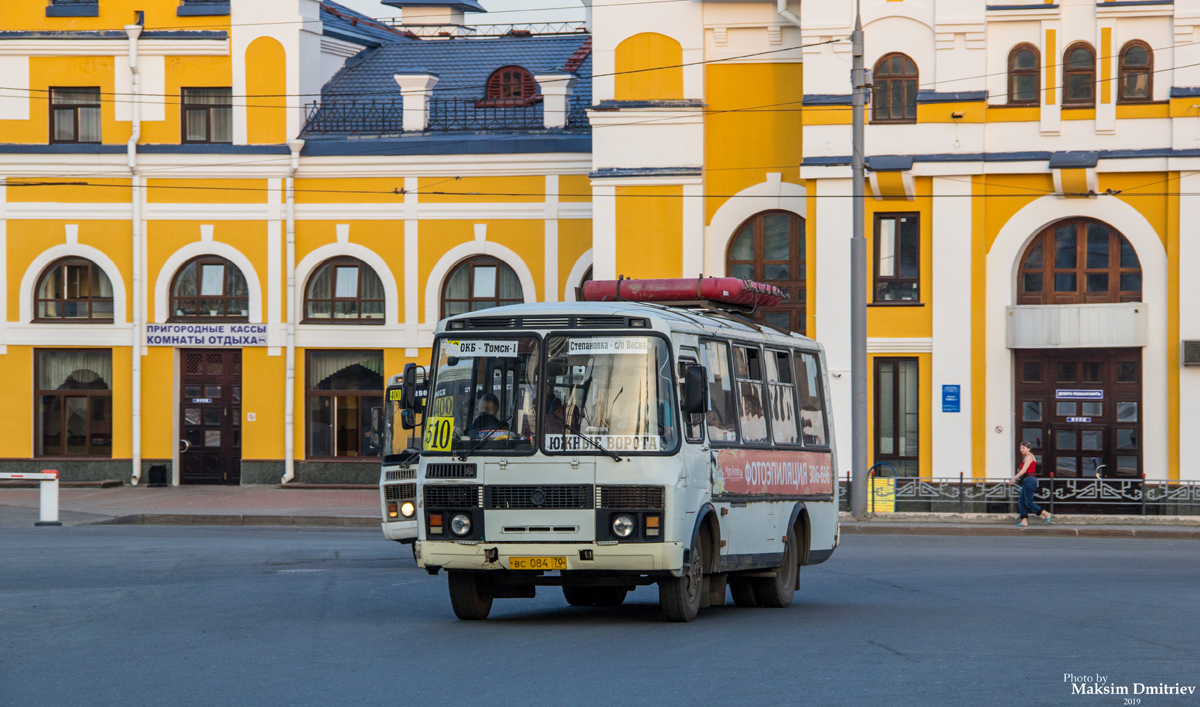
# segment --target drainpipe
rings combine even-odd
[[[295,353],[296,319],[299,313],[296,304],[295,201],[294,177],[300,165],[300,153],[306,141],[295,140],[288,143],[291,150],[291,162],[285,181],[286,203],[286,355],[285,409],[285,472],[280,483],[286,484],[293,480],[295,475],[295,447],[294,443],[295,423]]]
[[[777,0],[777,14],[778,14],[789,22],[797,27],[801,27],[801,21],[799,17],[789,10],[787,8],[788,0]]]
[[[129,40],[128,57],[130,67],[132,91],[132,125],[131,136],[127,144],[128,167],[131,173],[132,223],[132,371],[132,467],[131,484],[135,486],[140,482],[142,461],[142,349],[141,334],[144,317],[142,292],[144,284],[142,261],[143,257],[142,190],[140,171],[137,161],[137,148],[141,135],[140,80],[138,65],[138,40],[143,29],[144,15],[138,12],[138,24],[128,25],[124,28]]]

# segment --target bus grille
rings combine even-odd
[[[589,485],[553,486],[505,486],[485,486],[485,508],[493,509],[593,509],[592,495],[593,487]]]
[[[477,474],[477,468],[475,464],[436,463],[427,465],[425,475],[426,479],[447,479],[476,478]]]
[[[416,478],[416,468],[412,469],[406,469],[392,470],[385,472],[385,481],[391,481],[408,480]]]
[[[416,483],[406,483],[404,484],[394,484],[385,486],[385,497],[387,501],[402,500],[412,500],[416,498]]]
[[[426,485],[424,489],[425,507],[430,508],[462,508],[477,507],[481,505],[481,486],[473,485]]]
[[[600,486],[597,491],[597,506],[602,509],[635,509],[662,510],[664,506],[664,487],[650,486],[627,486]]]

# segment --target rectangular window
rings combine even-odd
[[[384,368],[382,351],[310,351],[307,358],[308,422],[307,428],[308,456],[312,458],[355,458],[380,456],[382,447]]]
[[[732,376],[729,357],[729,345],[723,342],[707,341],[702,343],[703,349],[703,362],[708,380],[709,403],[706,415],[709,440],[715,442],[736,442],[738,438]]]
[[[101,143],[101,108],[100,87],[88,87],[86,88],[50,88],[50,122],[51,143]]]
[[[232,120],[232,88],[183,88],[182,93],[181,108],[183,143],[204,143],[231,144],[233,135]]]
[[[797,352],[795,356],[796,374],[796,388],[800,403],[800,417],[803,442],[805,446],[816,447],[828,447],[828,425],[825,410],[823,384],[824,379],[816,354]]]
[[[919,218],[918,214],[877,214],[875,218],[875,269],[874,302],[879,303],[912,301],[920,301],[920,261]]]
[[[919,474],[918,456],[919,430],[918,426],[919,412],[918,361],[914,358],[876,358],[875,363],[875,463],[888,463],[895,467],[897,476],[915,476]]]
[[[105,350],[40,350],[36,352],[36,456],[91,456],[112,458],[112,368],[111,351]]]
[[[685,412],[686,398],[685,391],[686,373],[689,366],[698,365],[698,351],[692,347],[681,348],[681,354],[679,360],[678,383],[680,407],[680,416],[684,431],[684,439],[690,443],[699,443],[704,441],[704,416],[699,414],[689,414]]]
[[[792,445],[799,444],[800,440],[797,424],[796,407],[790,357],[787,352],[767,350],[765,357],[771,420],[772,437],[775,444]]]
[[[763,377],[763,369],[760,350],[754,348],[734,346],[734,372],[738,391],[740,428],[743,443],[769,443],[769,438]]]

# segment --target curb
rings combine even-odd
[[[378,528],[382,521],[369,517],[259,515],[240,515],[224,514],[206,515],[184,514],[132,514],[96,522],[89,525],[168,525],[191,526],[278,526]]]
[[[879,523],[893,525],[906,524],[943,525],[1007,526],[1016,524],[1017,514],[947,513],[920,513],[908,512],[886,513],[866,513],[862,520],[857,520],[849,513],[843,511],[838,514],[843,523]],[[1088,515],[1063,513],[1054,515],[1054,525],[1073,527],[1082,526],[1127,526],[1177,528],[1200,528],[1200,516],[1150,516],[1128,515]]]
[[[842,522],[841,529],[842,534],[868,535],[974,536],[981,537],[1017,537],[1022,536],[1116,538],[1130,538],[1176,540],[1200,540],[1200,528],[1190,529],[1097,527],[1079,526],[1034,526],[1024,529],[1013,526],[977,525],[938,525],[863,523],[850,523]]]

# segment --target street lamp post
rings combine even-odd
[[[864,64],[864,40],[861,22],[861,2],[857,2],[855,24],[851,39],[853,47],[852,86],[853,126],[852,130],[853,208],[853,230],[851,242],[851,352],[852,404],[852,464],[851,511],[855,517],[862,517],[866,513],[868,473],[867,466],[867,372],[866,275],[864,131],[866,95],[868,80]]]

